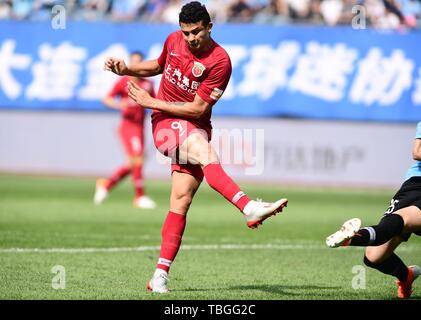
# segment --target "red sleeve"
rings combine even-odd
[[[159,65],[163,68],[165,67],[166,59],[167,59],[168,49],[170,45],[170,43],[174,37],[174,34],[176,33],[171,33],[167,38],[165,42],[161,53],[157,60]]]
[[[199,86],[197,93],[202,99],[212,105],[216,103],[222,95],[228,84],[231,75],[232,69],[231,63],[229,58],[225,59],[222,59],[210,70],[208,75],[206,78]]]
[[[114,97],[121,96],[123,91],[124,81],[124,77],[122,78],[120,78],[114,85],[107,95],[107,97]]]

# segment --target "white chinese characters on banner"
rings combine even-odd
[[[327,101],[338,101],[343,98],[345,89],[347,84],[347,77],[353,70],[354,66],[354,62],[358,54],[356,50],[349,48],[344,44],[337,44],[333,46],[323,45],[316,42],[309,42],[306,48],[306,53],[299,57],[295,71],[290,80],[288,88],[293,91],[299,91],[305,94],[323,99]]]
[[[19,97],[23,89],[21,84],[13,77],[12,71],[13,69],[24,70],[28,68],[31,62],[31,56],[27,54],[21,54],[15,53],[16,41],[11,39],[5,40],[0,48],[0,91],[3,91],[6,96],[10,99],[13,100]]]
[[[358,63],[358,70],[349,94],[350,100],[355,103],[361,103],[369,106],[375,103],[384,106],[390,106],[397,102],[401,97],[404,91],[410,89],[412,82],[412,74],[414,67],[412,60],[405,58],[404,52],[399,49],[394,49],[390,57],[384,57],[380,48],[373,48],[368,52],[367,56]]]
[[[421,66],[418,70],[418,76],[415,82],[415,88],[412,94],[412,100],[415,105],[421,105]]]
[[[291,41],[289,42],[283,42],[275,49],[268,45],[261,45],[255,46],[250,49],[251,58],[244,67],[244,78],[237,88],[239,95],[243,97],[245,96],[256,95],[263,99],[268,99],[272,97],[277,90],[286,86],[287,82],[287,72],[293,65],[296,60],[300,50],[298,42]]]
[[[243,60],[247,58],[248,54],[248,51],[246,47],[242,45],[226,45],[224,44],[223,46],[229,55],[231,60],[232,67],[233,71]],[[236,85],[234,77],[231,77],[231,78],[226,89],[222,98],[228,100],[234,98],[236,94],[236,90],[235,89]]]
[[[404,99],[411,102],[412,107],[421,105],[421,67],[418,61],[406,57],[402,49],[394,49],[387,53],[376,47],[370,47],[365,54],[359,54],[358,49],[349,47],[342,43],[325,44],[313,41],[306,43],[289,41],[282,41],[276,46],[258,44],[253,46],[230,44],[223,44],[231,58],[233,74],[222,98],[224,100],[245,99],[253,96],[263,102],[287,94],[301,98],[305,96],[328,102],[343,102],[349,104],[363,106],[390,106],[399,104]],[[99,102],[119,77],[102,69],[106,56],[120,57],[128,62],[129,52],[126,46],[120,43],[115,43],[100,49],[94,56],[88,56],[88,48],[65,41],[57,44],[43,43],[36,49],[37,57],[22,53],[14,39],[6,39],[0,42],[0,95],[10,101],[20,98],[24,92],[26,100],[56,101],[74,99],[80,103],[97,107]],[[172,66],[167,66],[167,72],[177,79],[181,87],[190,87],[197,91],[198,82],[189,83],[188,79]],[[157,43],[149,47],[147,59],[156,59],[162,51],[162,44]],[[157,88],[161,75],[153,78]],[[22,71],[29,75],[22,77]]]
[[[112,73],[104,70],[104,62],[107,57],[117,57],[123,59],[126,63],[128,62],[129,54],[124,45],[120,44],[114,44],[94,57],[87,61],[87,68],[86,83],[78,92],[78,97],[82,100],[101,100],[108,92],[119,77]]]
[[[26,97],[31,100],[33,99],[46,100],[64,100],[73,98],[75,94],[75,89],[79,83],[82,69],[81,62],[85,60],[87,56],[87,48],[72,46],[70,42],[64,42],[55,48],[48,43],[42,44],[39,49],[39,56],[40,60],[33,65],[32,69],[33,79],[26,91]]]

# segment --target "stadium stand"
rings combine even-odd
[[[207,0],[202,1],[208,8],[215,22],[220,23],[255,23],[278,24],[311,24],[332,26],[350,24],[355,14],[354,10],[358,10],[356,6],[363,6],[367,19],[367,26],[380,29],[419,28],[421,24],[421,0],[415,0],[225,0]],[[0,0],[0,19],[35,20],[45,20],[50,18],[52,6],[61,5],[66,8],[68,18],[73,20],[94,21],[108,20],[118,22],[134,21],[156,23],[177,23],[178,8],[187,1],[176,0],[47,0]]]

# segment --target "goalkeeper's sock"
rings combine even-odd
[[[157,268],[168,272],[170,268],[171,264],[174,260],[177,254],[181,244],[182,238],[186,224],[186,216],[169,211],[165,221],[162,228],[162,241],[159,259],[157,264]]]
[[[144,183],[143,179],[142,170],[143,170],[142,165],[134,165],[132,169],[132,175],[135,192],[136,198],[140,197],[144,195]]]
[[[242,212],[247,203],[251,201],[249,197],[245,195],[245,193],[241,191],[239,187],[227,174],[223,169],[220,163],[211,163],[204,167],[203,168],[203,172],[206,179],[209,185],[215,190],[223,196],[230,202],[234,205]]]
[[[404,283],[407,279],[408,275],[408,268],[398,256],[393,252],[392,255],[385,260],[377,264],[372,263],[365,255],[364,258],[364,262],[367,266],[375,269],[385,274],[394,276]]]
[[[108,181],[105,187],[108,190],[112,189],[115,185],[127,176],[131,171],[131,169],[126,165],[125,165],[118,168],[107,181]]]
[[[394,237],[402,233],[404,227],[404,223],[403,219],[400,215],[396,214],[390,214],[381,219],[380,223],[377,225],[360,229],[357,233],[351,240],[349,244],[351,246],[377,246],[381,245],[385,243]]]

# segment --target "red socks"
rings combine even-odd
[[[128,175],[131,171],[131,169],[127,166],[122,166],[116,170],[108,181],[107,185],[105,186],[107,190],[109,190],[115,185]]]
[[[186,223],[186,216],[169,211],[162,228],[162,241],[159,259],[156,267],[168,272],[172,263],[176,256],[180,247]],[[219,163],[213,163],[204,167],[203,171],[207,181],[210,186],[222,195],[229,201],[242,211],[246,205],[250,200],[239,188],[237,184],[226,174]]]
[[[186,224],[186,216],[169,211],[165,221],[162,228],[162,240],[160,254],[157,266],[157,268],[164,270],[168,272],[171,264],[175,258],[177,254],[181,244],[182,238]]]
[[[116,170],[108,181],[107,185],[105,186],[107,190],[110,190],[118,183],[129,174],[132,173],[133,182],[134,186],[135,194],[136,198],[140,197],[144,195],[144,185],[142,171],[142,165],[136,165],[131,169],[127,166],[122,166]]]
[[[236,183],[228,176],[219,163],[211,163],[203,168],[203,172],[207,181],[209,185],[223,196],[234,205],[242,212],[246,205],[251,199],[242,192]]]
[[[136,198],[140,197],[144,195],[144,185],[142,173],[142,165],[135,165],[132,169],[132,175]]]

